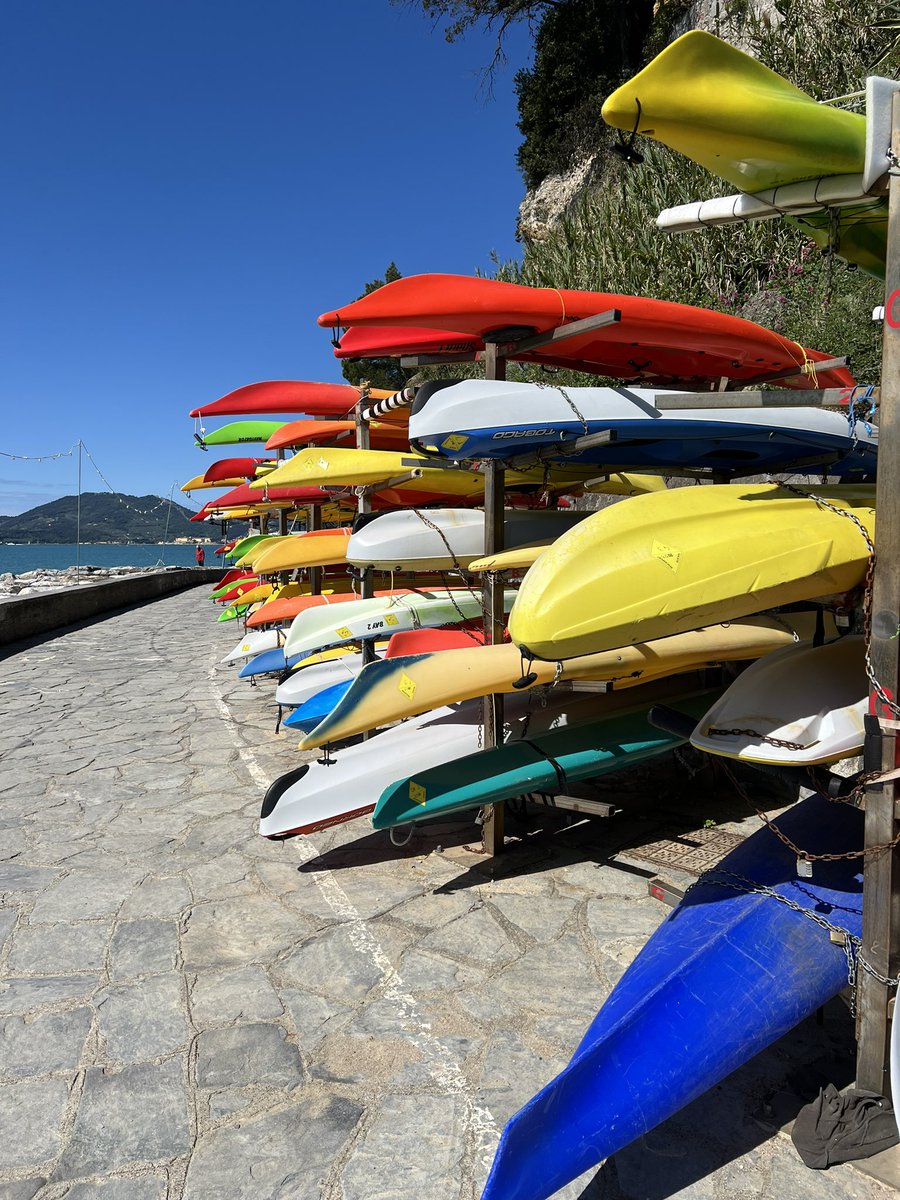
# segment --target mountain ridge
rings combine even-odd
[[[138,542],[152,543],[186,537],[193,539],[207,535],[207,528],[190,521],[193,511],[173,501],[154,495],[136,496],[119,494],[88,492],[81,495],[80,539],[83,543],[100,542],[123,544]],[[0,517],[0,541],[45,544],[71,544],[76,542],[78,497],[65,496],[30,509],[20,514]]]

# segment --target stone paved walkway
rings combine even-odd
[[[398,851],[364,819],[310,839],[271,844],[255,833],[264,784],[299,761],[288,736],[274,737],[270,686],[251,688],[214,664],[236,639],[235,627],[216,626],[201,588],[20,649],[0,665],[0,1200],[177,1200],[395,1200],[474,1200],[504,1121],[565,1063],[597,1006],[666,911],[646,894],[649,870],[614,850],[654,823],[640,807],[614,822],[530,830],[495,867],[465,846],[477,840],[472,825],[435,825]],[[756,1200],[765,1197],[872,1200],[895,1195],[853,1169],[807,1172],[785,1136],[769,1134],[752,1115],[797,1063],[846,1051],[846,1020],[838,1015],[818,1029],[812,1022],[653,1133],[560,1195],[587,1200]]]

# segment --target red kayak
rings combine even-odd
[[[248,506],[291,507],[297,505],[320,504],[330,501],[333,497],[328,493],[319,488],[295,486],[272,487],[267,490],[251,489],[249,483],[244,483],[207,503],[201,511],[207,511]]]
[[[216,584],[212,591],[217,591],[229,584],[235,584],[256,577],[254,573],[243,569],[235,568],[226,573]]]
[[[233,458],[221,460],[212,464],[205,473],[203,479],[205,483],[209,484],[240,477],[249,478],[255,477],[257,467],[273,461],[261,458],[243,457],[245,458]]]
[[[660,300],[605,293],[529,287],[483,278],[435,274],[399,279],[339,309],[321,314],[319,324],[328,327],[411,326],[421,339],[423,328],[433,334],[447,331],[493,341],[514,341],[614,309],[622,315],[617,323],[524,353],[512,355],[516,358],[660,385],[680,384],[701,387],[726,379],[747,383],[795,367],[797,372],[781,381],[786,388],[851,387],[855,380],[844,368],[811,374],[814,363],[833,356],[808,349],[770,330],[736,316]]]
[[[428,628],[397,633],[390,638],[385,654],[385,659],[463,648],[470,649],[475,646],[484,644],[485,636],[483,629],[476,628],[484,623],[479,617],[471,623],[473,627],[469,628],[470,622],[463,622],[456,627]]]
[[[248,384],[210,403],[191,410],[190,417],[201,417],[217,415],[298,414],[341,417],[352,411],[359,399],[359,390],[351,385],[313,382],[276,380]],[[372,399],[386,398],[391,392],[373,388]]]

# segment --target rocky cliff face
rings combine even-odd
[[[518,211],[517,238],[526,243],[543,241],[563,218],[573,213],[583,192],[600,184],[605,149],[599,149],[571,167],[567,172],[547,177],[537,189],[526,193]],[[672,31],[672,40],[692,29],[703,29],[745,50],[749,49],[745,26],[727,11],[729,7],[724,0],[694,0]],[[775,22],[778,18],[773,0],[757,0],[753,7],[758,17]]]

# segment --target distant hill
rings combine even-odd
[[[194,511],[174,502],[170,506],[168,499],[152,495],[138,496],[103,493],[83,493],[81,497],[81,542],[138,543],[152,543],[184,537],[195,538],[209,536],[209,525],[189,522]],[[0,516],[0,542],[75,543],[77,497],[67,496],[36,507],[16,516]]]

